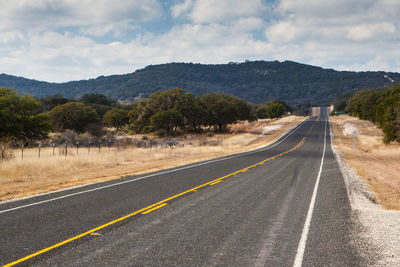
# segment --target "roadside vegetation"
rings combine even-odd
[[[122,104],[101,94],[91,94],[83,95],[81,99],[67,99],[61,95],[47,96],[40,99],[36,99],[29,95],[19,96],[13,89],[5,88],[0,88],[0,143],[17,147],[51,143],[62,143],[66,141],[73,146],[82,137],[92,137],[98,141],[105,137],[109,140],[111,135],[122,133],[127,134],[152,134],[160,137],[169,136],[176,136],[189,133],[226,132],[228,124],[246,120],[251,121],[263,118],[280,118],[292,109],[282,101],[272,101],[266,104],[258,105],[251,104],[242,99],[223,93],[211,93],[198,97],[179,88],[153,93],[149,97],[130,104]],[[67,138],[68,134],[63,134],[72,131],[79,137],[73,140]],[[48,136],[54,137],[57,133],[61,133],[65,140],[53,139]]]
[[[334,114],[348,113],[346,115],[334,116],[331,119],[335,134],[334,140],[337,147],[345,157],[348,163],[357,173],[361,177],[365,180],[372,191],[383,208],[388,209],[400,210],[400,116],[400,84],[381,90],[367,89],[356,92],[349,92],[338,97],[335,102],[335,109]],[[356,139],[356,151],[353,151],[353,132],[357,132]]]
[[[358,175],[364,179],[375,196],[379,204],[385,209],[400,210],[400,142],[392,142],[389,144],[383,144],[384,132],[371,122],[347,115],[331,116],[331,121],[334,131],[334,143],[336,147],[344,156],[348,164],[356,171]],[[357,131],[356,147],[356,151],[353,151],[353,131]]]
[[[348,114],[363,120],[369,120],[383,130],[384,136],[383,141],[387,144],[394,141],[400,141],[400,83],[383,91],[379,91],[372,89],[367,89],[356,92],[350,98],[342,97],[336,104],[336,112],[340,113],[344,111]]]

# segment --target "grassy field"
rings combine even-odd
[[[359,119],[345,115],[340,116],[331,117],[331,121],[333,126],[335,135],[334,142],[337,147],[344,156],[349,165],[356,170],[358,175],[366,181],[370,189],[376,196],[383,209],[400,210],[400,143],[393,143],[389,145],[385,145],[382,141],[383,137],[382,131],[368,121],[359,120]],[[354,129],[358,132],[356,144],[356,151],[353,153],[353,133]]]
[[[53,155],[53,148],[42,148],[38,157],[38,148],[25,149],[23,160],[19,149],[12,152],[15,158],[0,163],[0,200],[6,200],[52,191],[73,186],[101,181],[109,180],[125,176],[144,173],[221,156],[249,150],[271,143],[287,130],[306,118],[290,116],[277,120],[262,120],[255,122],[243,122],[230,126],[230,133],[207,137],[207,135],[190,135],[180,140],[181,145],[173,148],[160,147],[146,148],[120,147],[102,148],[100,152],[93,146],[89,152],[87,148],[80,148],[77,156],[76,148],[70,148],[67,156],[63,155],[56,147]]]

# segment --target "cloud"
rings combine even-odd
[[[287,43],[292,41],[296,39],[303,33],[303,28],[299,27],[292,22],[290,21],[282,21],[275,23],[266,29],[265,32],[266,38],[270,41],[277,44],[282,43]]]
[[[357,70],[380,70],[391,70],[400,68],[393,57],[398,54],[400,19],[397,15],[400,11],[400,2],[391,0],[357,0],[349,1],[345,0],[329,1],[307,0],[281,0],[274,10],[277,17],[267,25],[264,33],[266,38],[275,48],[275,55],[280,58],[284,58],[322,66],[348,70],[345,66],[353,67]]]
[[[194,23],[205,23],[228,22],[240,17],[258,17],[266,14],[268,10],[267,6],[263,4],[261,0],[248,0],[244,1],[240,0],[185,0],[185,1],[172,7],[172,12],[173,16],[177,17],[183,14],[189,13],[188,16]]]
[[[347,29],[347,36],[346,34],[347,39],[355,41],[365,41],[370,40],[370,41],[378,37],[379,38],[385,38],[383,39],[391,38],[392,35],[396,33],[396,27],[392,23],[386,22],[382,22],[384,23],[368,24],[363,24],[352,26]]]
[[[247,59],[259,59],[260,54],[266,55],[271,52],[268,44],[253,40],[246,30],[254,28],[258,21],[250,19],[246,22],[238,22],[239,27],[234,27],[213,23],[205,25],[197,25],[187,24],[174,26],[170,31],[161,35],[149,34],[139,35],[134,39],[126,43],[122,42],[97,43],[89,37],[77,36],[72,33],[66,32],[62,34],[49,31],[25,35],[25,40],[22,47],[15,49],[5,57],[0,57],[0,65],[7,65],[8,73],[52,81],[67,81],[73,79],[88,78],[119,73],[128,73],[151,64],[167,63],[172,61],[187,62],[196,62],[208,64],[217,63],[225,63],[231,61],[241,61],[243,57]]]
[[[155,0],[143,1],[136,0],[128,1],[63,0],[58,1],[42,0],[29,1],[25,0],[14,1],[0,0],[0,60],[1,72],[50,81],[65,81],[133,71],[148,65],[175,61],[204,63],[208,64],[250,60],[292,60],[320,66],[345,70],[400,70],[396,59],[400,58],[400,1],[390,0],[344,0],[330,1],[308,0],[281,0],[270,4],[264,0],[182,0],[177,4],[162,5]],[[154,30],[158,23],[165,23],[160,31]]]
[[[184,2],[177,4],[171,7],[171,11],[174,18],[178,17],[182,15],[191,9],[193,5],[193,0],[184,0]]]
[[[138,0],[129,0],[131,1],[117,0],[110,1],[104,0],[37,0],[33,1],[29,0],[20,0],[16,1],[0,0],[0,29],[6,30],[11,29],[30,30],[35,28],[44,29],[53,29],[58,27],[81,26],[87,26],[105,23],[109,24],[114,23],[142,21],[152,20],[158,18],[161,14],[161,5],[155,0],[148,0],[144,1]]]
[[[232,27],[234,27],[234,30],[242,32],[245,31],[247,31],[262,30],[264,27],[264,22],[261,18],[255,17],[247,17],[245,18],[241,18],[236,21],[232,24]]]

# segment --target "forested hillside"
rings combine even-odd
[[[111,98],[121,100],[132,100],[149,96],[152,93],[177,87],[182,88],[198,96],[212,92],[224,92],[247,100],[254,103],[262,103],[272,100],[283,100],[292,105],[304,104],[321,105],[326,105],[334,98],[348,91],[355,91],[367,88],[380,88],[400,82],[400,73],[372,72],[347,72],[321,68],[289,61],[279,62],[280,61],[255,61],[242,63],[233,63],[218,65],[209,65],[186,63],[172,63],[160,65],[152,65],[133,73],[121,75],[103,76],[93,79],[60,83],[47,83],[4,74],[0,74],[0,87],[14,88],[20,93],[29,93],[37,97],[42,97],[48,95],[61,94],[68,98],[79,98],[85,94],[99,93]]]

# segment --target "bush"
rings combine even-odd
[[[86,127],[91,123],[99,123],[100,119],[96,111],[92,108],[82,103],[78,102],[73,102],[57,106],[52,109],[49,113],[50,117],[50,121],[55,129],[61,131],[68,129],[71,129],[77,132],[83,132]]]

